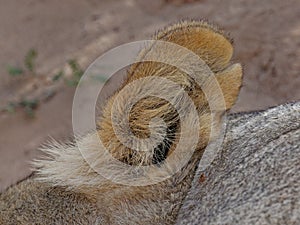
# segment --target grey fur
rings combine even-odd
[[[226,135],[222,149],[211,165],[204,171],[197,171],[192,186],[182,207],[177,220],[177,224],[300,224],[300,218],[300,105],[300,101],[272,108],[265,111],[230,115]]]
[[[300,102],[275,107],[261,112],[242,113],[229,115],[226,134],[222,148],[213,162],[205,171],[197,171],[190,190],[179,212],[176,224],[297,224],[300,220],[300,177],[299,173],[300,165]],[[59,187],[55,187],[28,179],[16,185],[0,195],[0,207],[1,211],[0,224],[8,224],[22,224],[27,221],[28,223],[43,224],[47,223],[64,224],[69,220],[69,224],[105,224],[110,220],[112,225],[117,223],[113,218],[109,218],[98,210],[99,204],[79,193]],[[171,189],[169,185],[157,187],[163,195],[154,197],[139,207],[142,211],[137,215],[129,215],[129,210],[125,216],[122,206],[115,212],[115,220],[120,216],[118,221],[127,221],[126,224],[156,224],[159,220],[159,224],[173,224],[172,219],[165,220],[177,215],[177,210],[171,210],[180,207],[186,188],[179,184]],[[168,217],[161,214],[161,218],[156,218],[157,210],[164,212],[173,211],[174,215]],[[138,212],[136,205],[132,205],[133,214]],[[176,196],[176,200],[167,196],[171,193]],[[141,206],[151,207],[145,209]],[[177,193],[180,189],[183,193]]]

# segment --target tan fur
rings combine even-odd
[[[115,183],[103,177],[91,169],[78,150],[78,145],[73,143],[67,144],[54,143],[50,146],[43,149],[51,157],[36,162],[37,174],[34,180],[30,179],[11,188],[0,196],[0,222],[7,224],[26,224],[41,221],[45,224],[88,224],[173,224],[181,203],[190,187],[196,166],[209,140],[211,129],[211,111],[204,94],[200,87],[185,73],[174,67],[159,62],[143,62],[132,65],[128,72],[128,77],[124,85],[108,101],[98,122],[99,127],[98,134],[91,134],[78,139],[79,145],[83,147],[86,155],[96,168],[102,164],[105,158],[99,157],[96,141],[99,135],[105,146],[115,158],[130,165],[149,165],[158,163],[153,161],[156,153],[152,150],[141,152],[137,152],[123,145],[116,136],[111,122],[111,107],[120,90],[131,82],[147,75],[167,78],[180,85],[192,99],[198,112],[200,123],[200,139],[195,152],[187,165],[169,179],[156,184],[145,186],[129,186]],[[168,27],[158,32],[154,39],[172,42],[191,50],[204,60],[214,73],[224,95],[226,109],[230,109],[236,100],[241,84],[242,72],[240,64],[230,65],[233,48],[230,40],[222,31],[202,21],[184,21]],[[149,137],[149,123],[153,117],[163,118],[170,130],[170,139],[166,147],[168,156],[174,151],[180,135],[180,130],[178,114],[172,105],[165,100],[155,97],[148,97],[139,101],[131,110],[129,121],[132,133],[138,137],[143,138]],[[149,47],[141,51],[140,58],[147,56],[153,49]],[[195,118],[188,118],[188,123],[194,124]],[[169,90],[169,96],[176,95],[173,90]],[[200,78],[204,74],[197,74]],[[126,102],[126,96],[122,97]],[[52,195],[52,199],[47,198]]]

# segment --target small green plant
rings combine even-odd
[[[5,110],[6,111],[9,113],[15,113],[16,109],[16,107],[17,107],[15,103],[11,102],[9,102],[6,107]]]
[[[68,65],[69,65],[72,71],[72,75],[71,79],[66,80],[66,83],[70,86],[77,86],[83,74],[83,70],[80,67],[76,60],[73,59],[68,61]]]
[[[23,74],[24,72],[22,68],[14,66],[8,66],[7,70],[9,75],[15,77],[15,76],[19,76]]]
[[[34,74],[35,68],[35,60],[37,56],[37,51],[34,49],[30,49],[25,56],[24,62],[26,69],[30,72]]]
[[[27,116],[28,116],[31,118],[33,118],[35,114],[34,113],[34,112],[37,108],[39,104],[39,100],[37,99],[24,99],[18,102],[10,102],[1,110],[10,113],[12,113],[11,114],[16,112],[17,108],[20,108],[24,110]]]
[[[29,117],[34,117],[34,110],[38,107],[39,101],[37,99],[33,99],[29,100],[28,99],[24,99],[19,102],[20,107],[24,108],[26,113]]]
[[[59,80],[64,76],[64,73],[61,69],[59,72],[52,77],[52,81],[55,82]]]
[[[35,60],[37,56],[37,51],[34,49],[30,49],[27,53],[24,58],[24,61],[25,69],[21,68],[23,67],[13,66],[9,65],[7,68],[7,71],[9,75],[14,77],[26,74],[25,72],[28,72],[34,75],[35,75]]]

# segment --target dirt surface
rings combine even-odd
[[[292,100],[300,100],[300,13],[300,0],[290,0],[286,1],[278,0],[232,0],[166,1],[128,0],[120,1],[112,0],[60,1],[30,0],[22,2],[15,0],[6,1],[0,0],[0,107],[6,107],[9,102],[13,102],[25,98],[42,98],[33,118],[28,118],[23,110],[17,109],[15,113],[0,112],[0,191],[30,174],[29,161],[38,155],[37,148],[51,137],[62,141],[72,137],[71,108],[75,88],[66,86],[63,80],[56,82],[52,81],[53,76],[61,69],[69,76],[70,70],[66,64],[68,60],[76,58],[81,66],[85,68],[98,56],[111,48],[130,41],[148,39],[155,30],[183,18],[203,18],[215,23],[229,32],[234,39],[235,47],[234,61],[242,62],[244,66],[244,85],[238,102],[233,111],[244,111],[262,109]],[[31,47],[39,53],[36,62],[36,75],[28,75],[21,77],[12,77],[8,75],[7,69],[8,65],[23,66],[24,57]]]

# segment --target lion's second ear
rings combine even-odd
[[[212,25],[202,21],[185,21],[175,24],[164,29],[157,33],[155,39],[160,40],[169,41],[187,48],[195,53],[203,60],[204,60],[213,72],[217,72],[222,70],[226,68],[232,56],[233,51],[233,47],[229,38],[221,31]]]
[[[231,108],[235,103],[238,97],[241,85],[242,85],[242,68],[240,64],[234,64],[223,71],[218,73],[215,75],[218,82],[223,93],[224,99],[225,99],[226,107],[227,110]]]

